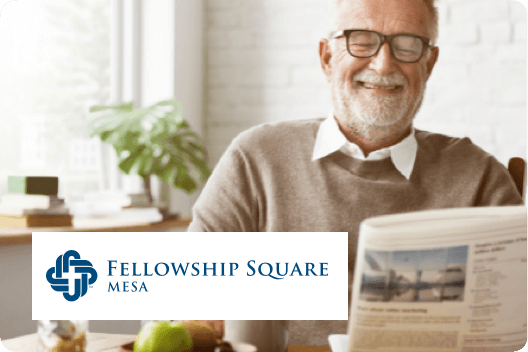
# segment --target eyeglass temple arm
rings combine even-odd
[[[328,37],[326,39],[330,40],[338,38],[345,35],[345,31],[343,29],[342,31],[338,31],[329,33]]]

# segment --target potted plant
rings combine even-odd
[[[134,108],[132,102],[113,105],[97,105],[90,108],[90,113],[101,113],[89,125],[90,136],[98,136],[102,141],[112,145],[118,155],[118,168],[126,174],[135,173],[143,179],[147,195],[152,204],[152,196],[150,184],[150,176],[154,175],[175,188],[191,193],[197,189],[199,180],[204,183],[207,179],[211,172],[207,162],[206,150],[202,139],[190,129],[189,124],[182,118],[182,105],[176,98],[159,102],[149,107]]]

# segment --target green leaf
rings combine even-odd
[[[142,176],[143,177],[147,177],[153,173],[152,169],[155,162],[155,158],[153,158],[151,154],[149,149],[145,148],[147,149],[144,149],[140,159],[139,160],[138,168],[137,171],[138,175]]]
[[[189,142],[189,147],[190,147],[194,150],[199,152],[205,155],[206,153],[206,148],[201,145],[197,143],[193,142]]]
[[[169,165],[162,169],[161,168],[157,174],[159,178],[160,178],[169,184],[173,184],[174,181],[173,181],[175,173],[175,172],[171,163]]]
[[[129,103],[124,103],[113,105],[96,105],[89,108],[89,112],[94,113],[92,112],[97,112],[109,110],[118,110],[129,111],[133,109],[133,102],[127,102]]]
[[[180,170],[179,168],[175,179],[173,184],[178,188],[182,189],[188,193],[192,193],[197,187],[197,185],[194,181],[188,174],[186,169],[181,168]]]
[[[142,151],[146,148],[144,146],[140,146],[133,151],[131,151],[129,156],[120,161],[118,165],[119,167],[124,173],[129,174],[132,169],[137,162],[141,159],[141,155]]]

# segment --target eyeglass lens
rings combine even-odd
[[[418,60],[422,54],[423,46],[423,42],[418,38],[411,36],[403,35],[395,36],[390,43],[392,52],[396,59],[406,62],[413,62]],[[352,55],[358,57],[370,57],[376,52],[381,44],[381,39],[379,35],[373,32],[363,31],[355,31],[350,33],[348,44],[349,44],[349,49]]]

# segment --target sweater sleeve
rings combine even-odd
[[[258,231],[258,214],[256,206],[256,195],[254,183],[251,179],[250,165],[246,157],[239,147],[235,140],[226,151],[215,168],[193,208],[193,220],[189,227],[188,232],[251,232]]]
[[[486,170],[482,178],[482,180],[476,200],[476,206],[491,206],[514,205],[522,205],[523,201],[507,169],[496,159],[492,156],[489,156]]]

